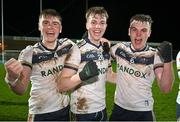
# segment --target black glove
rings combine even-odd
[[[172,44],[171,43],[167,41],[163,41],[158,47],[159,48],[157,48],[161,57],[163,58],[165,64],[166,63],[171,62],[173,60],[172,53]]]
[[[103,45],[103,49],[104,53],[109,53],[110,49],[108,42],[104,42]]]
[[[80,76],[81,81],[84,81],[89,79],[95,76],[99,75],[98,69],[96,63],[92,60],[90,61],[84,66],[83,70],[79,73],[79,78]]]

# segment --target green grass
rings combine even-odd
[[[0,121],[7,121],[18,120],[20,121],[27,120],[28,112],[28,102],[29,94],[28,92],[22,96],[19,96],[12,92],[8,86],[4,81],[5,72],[4,68],[2,64],[0,64]]]
[[[20,121],[24,120],[25,121],[27,120],[28,112],[28,107],[29,89],[23,96],[19,96],[15,94],[9,89],[7,85],[4,81],[5,72],[4,68],[2,64],[0,64],[0,121],[6,121],[13,120]],[[154,82],[153,87],[153,94],[155,101],[154,107],[154,111],[156,116],[157,121],[176,121],[176,97],[178,92],[179,80],[177,76],[177,70],[176,72],[175,62],[174,64],[175,81],[174,83],[172,92],[171,92],[168,94],[163,94],[159,89],[156,83],[157,82]],[[107,88],[106,93],[107,91],[107,98],[106,96],[107,103],[107,107],[108,117],[111,113],[111,111],[113,107],[114,102],[114,95],[115,85],[110,83],[107,83],[106,88]]]
[[[172,91],[170,93],[166,94],[161,93],[161,92],[158,87],[156,82],[154,82],[153,87],[153,94],[155,102],[154,105],[154,110],[156,117],[157,120],[164,121],[176,121],[176,98],[178,93],[179,85],[180,82],[177,75],[177,71],[175,63],[174,64],[174,70],[175,80]]]

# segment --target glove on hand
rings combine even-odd
[[[103,50],[105,53],[109,53],[110,49],[108,42],[104,42],[103,45]]]
[[[90,61],[84,66],[83,70],[79,73],[79,78],[80,76],[81,81],[84,81],[89,79],[95,76],[99,75],[98,69],[96,63],[92,60]]]
[[[161,57],[163,58],[165,64],[166,63],[171,62],[173,60],[172,53],[172,44],[171,43],[167,41],[163,41],[158,47],[159,48],[157,48]]]

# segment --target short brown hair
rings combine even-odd
[[[42,10],[42,11],[39,16],[39,19],[43,17],[41,16],[46,16],[44,17],[49,16],[53,16],[57,17],[60,21],[61,23],[62,21],[62,17],[61,16],[56,10],[52,9],[46,9]]]
[[[134,20],[144,22],[149,22],[150,25],[152,25],[153,21],[150,15],[141,14],[137,14],[133,16],[132,16],[130,20],[130,25]]]
[[[92,7],[87,10],[86,15],[85,14],[86,19],[92,14],[96,15],[97,14],[98,14],[107,18],[108,20],[109,16],[107,12],[104,7],[99,7],[95,6],[97,7]]]

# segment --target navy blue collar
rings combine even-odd
[[[131,42],[130,44],[130,48],[133,53],[138,52],[140,52],[145,51],[149,49],[149,46],[146,44],[144,48],[140,50],[136,50],[132,49],[131,45],[132,46]]]
[[[57,48],[59,44],[59,41],[55,40],[57,41],[56,46],[54,49],[50,49],[45,46],[42,42],[41,40],[39,44],[39,45],[43,46],[40,48],[44,47],[43,48],[50,51],[56,51]]]
[[[91,42],[88,38],[84,38],[85,41],[90,44],[96,47],[96,48],[100,48],[102,46],[101,42],[98,46]]]

